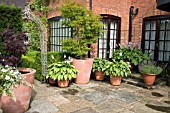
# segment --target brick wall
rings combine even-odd
[[[138,16],[137,14],[133,19],[133,24],[132,37],[132,41],[140,43],[141,41],[142,35],[141,37],[142,33],[142,26],[143,18],[151,16],[162,15],[170,15],[170,12],[161,11],[157,9],[156,8],[157,5],[156,0],[132,0],[131,5],[132,5],[136,8],[133,9],[138,8],[139,8]]]
[[[161,11],[157,9],[156,8],[157,5],[156,0],[92,0],[92,10],[94,13],[101,14],[110,14],[116,16],[121,17],[121,43],[128,41],[129,25],[129,15],[130,7],[133,6],[134,6],[134,12],[136,8],[140,8],[139,9],[138,15],[137,15],[133,17],[132,34],[132,41],[137,43],[141,44],[142,32],[142,26],[143,18],[151,16],[160,15],[170,15],[170,12],[167,12]],[[52,7],[48,15],[48,18],[50,18],[61,15],[60,14],[58,8],[62,3],[62,0],[57,0],[59,1],[58,3],[54,3],[50,2],[50,7]],[[89,1],[91,0],[76,0],[79,2],[83,4],[89,9]],[[93,44],[95,45],[92,45],[93,50],[92,55],[95,56],[96,56],[97,48],[97,44]]]

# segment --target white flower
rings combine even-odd
[[[122,52],[120,52],[119,55],[122,56]]]
[[[5,79],[8,80],[10,79],[10,76],[6,76]]]
[[[8,71],[5,69],[1,69],[1,71],[5,73],[6,72]]]
[[[7,65],[5,65],[5,67],[10,67]]]

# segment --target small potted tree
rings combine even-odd
[[[153,85],[157,75],[159,75],[163,70],[163,66],[162,66],[158,64],[154,61],[143,61],[143,62],[139,64],[138,69],[139,67],[139,72],[141,73],[145,84],[148,85]]]
[[[99,36],[100,31],[101,31],[100,27],[102,27],[102,23],[100,21],[100,16],[95,14],[91,11],[89,10],[83,5],[71,0],[69,0],[63,4],[60,9],[61,10],[61,14],[63,18],[63,25],[73,29],[72,32],[72,37],[68,38],[67,39],[63,41],[62,46],[63,44],[62,49],[67,52],[70,53],[73,58],[73,65],[78,69],[78,73],[76,78],[75,83],[82,84],[87,84],[89,81],[92,67],[93,61],[93,59],[91,59],[87,58],[88,51],[90,51],[90,47],[89,45],[96,42]]]
[[[92,68],[92,72],[93,71],[95,75],[95,79],[98,80],[104,80],[105,77],[104,72],[105,71],[109,61],[108,61],[105,59],[99,58],[95,58],[93,62]]]
[[[121,83],[121,81],[122,77],[126,77],[131,74],[130,68],[128,67],[130,67],[130,63],[128,62],[122,61],[124,60],[117,61],[116,62],[114,58],[113,61],[114,62],[109,62],[109,64],[104,72],[106,76],[107,75],[110,76],[110,81],[112,85],[120,85]]]
[[[74,78],[76,78],[76,75],[78,71],[77,70],[73,65],[71,65],[68,63],[64,61],[56,63],[52,63],[51,65],[49,65],[47,72],[46,78],[50,78],[54,80],[54,81],[57,80],[58,86],[61,87],[67,87],[69,85],[69,81],[73,79]]]

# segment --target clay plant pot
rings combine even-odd
[[[56,84],[55,80],[54,80],[51,78],[47,79],[49,80],[49,84],[51,85],[55,85]]]
[[[69,83],[69,80],[58,80],[57,82],[59,87],[62,88],[68,87]]]
[[[27,111],[29,107],[32,91],[32,87],[27,86],[22,84],[20,84],[20,86],[18,88],[14,89],[14,93],[16,97],[16,103],[14,100],[13,101],[11,97],[4,93],[3,95],[2,93],[1,100],[1,107],[3,111],[3,113],[23,113]],[[34,78],[36,71],[36,70],[29,68],[18,68],[18,69],[21,73],[25,73],[26,74],[22,74],[26,77],[23,79],[31,84],[34,84]],[[29,73],[26,73],[27,72]]]
[[[143,80],[145,84],[150,86],[153,85],[156,78],[156,74],[142,74]]]
[[[99,71],[95,71],[95,79],[99,81],[105,80],[104,79],[105,77],[103,72]]]
[[[112,76],[110,79],[110,83],[115,86],[119,86],[121,83],[122,77],[120,76]]]
[[[74,67],[78,70],[78,74],[76,76],[75,83],[78,84],[85,84],[89,83],[91,73],[93,61],[95,59],[91,58],[88,58],[84,60],[74,59],[73,60],[73,66],[76,66]]]

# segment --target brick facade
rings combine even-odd
[[[128,41],[129,25],[129,15],[130,7],[133,6],[134,6],[134,12],[136,8],[139,8],[139,11],[137,15],[133,16],[132,23],[132,41],[140,44],[141,43],[142,33],[142,26],[143,18],[151,16],[162,15],[170,15],[170,12],[161,11],[157,9],[156,8],[157,5],[156,0],[92,0],[92,10],[94,13],[101,14],[108,14],[116,16],[121,17],[121,43]],[[58,2],[53,2],[55,3],[50,2],[50,5],[51,9],[48,15],[48,18],[52,18],[60,15],[58,8],[62,3],[62,0],[58,0]],[[79,2],[85,5],[89,10],[90,4],[90,0],[76,0]],[[93,50],[92,49],[93,56],[96,56],[97,46],[97,44],[96,44],[92,46]]]
[[[132,41],[141,43],[142,28],[142,24],[143,18],[151,16],[160,15],[170,14],[169,12],[159,11],[161,10],[156,9],[157,4],[156,1],[157,0],[92,0],[92,10],[94,13],[101,14],[110,14],[116,16],[121,17],[121,42],[124,42],[128,40],[129,22],[129,14],[130,6],[134,6],[134,11],[136,8],[140,8],[139,9],[138,15],[134,16],[133,18]],[[50,8],[50,10],[48,14],[48,18],[52,18],[58,16],[60,16],[59,7],[62,3],[62,0],[57,0],[54,2],[51,1],[49,6]],[[89,7],[90,0],[76,0],[79,2],[85,5],[89,9],[90,5]]]

